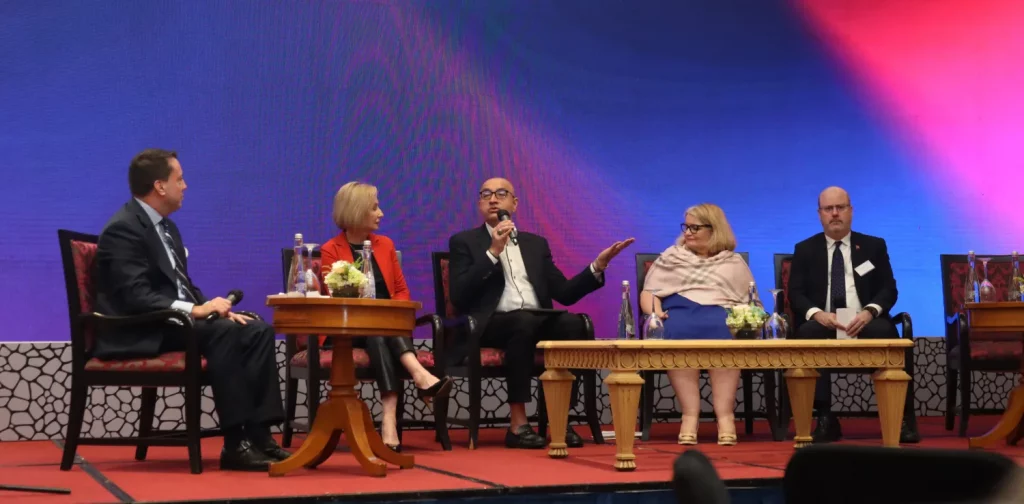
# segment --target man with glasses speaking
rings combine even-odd
[[[552,300],[568,307],[605,284],[603,272],[613,258],[633,242],[632,238],[614,243],[600,253],[594,261],[574,277],[567,279],[554,263],[547,240],[539,235],[517,231],[511,217],[519,206],[512,183],[502,178],[493,178],[483,183],[478,194],[478,210],[486,222],[481,226],[461,232],[451,237],[449,243],[450,298],[459,313],[475,317],[482,346],[504,349],[508,400],[511,412],[510,427],[505,438],[506,447],[538,449],[546,447],[546,440],[535,432],[527,422],[525,405],[531,398],[530,388],[537,342],[543,340],[583,339],[586,333],[582,319],[563,311],[554,311]],[[458,363],[466,358],[465,342],[457,342],[450,359]],[[571,447],[582,446],[583,440],[569,427],[566,434],[566,444]],[[574,386],[573,401],[578,393]]]
[[[867,338],[895,338],[900,337],[888,313],[897,301],[898,291],[884,239],[851,231],[853,209],[848,193],[839,187],[829,187],[820,193],[818,200],[818,215],[824,231],[796,244],[793,255],[787,294],[795,321],[795,338],[806,339]],[[817,425],[812,435],[815,442],[836,441],[842,437],[838,421],[831,412],[831,378],[829,373],[822,372],[816,387],[814,407],[818,415]],[[914,388],[912,381],[909,385],[900,442],[914,443],[919,441],[913,405]]]

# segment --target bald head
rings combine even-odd
[[[818,201],[819,207],[828,206],[822,202],[827,199],[830,201],[842,201],[850,205],[850,199],[847,191],[837,186],[832,186],[825,189],[819,194]],[[835,204],[834,202],[829,204]]]
[[[507,211],[511,214],[515,213],[518,203],[512,183],[507,179],[498,177],[489,179],[482,184],[479,190],[478,209],[486,222],[492,226],[496,225],[498,221],[497,212],[502,209]]]
[[[481,186],[480,189],[482,191],[488,189],[495,191],[499,188],[503,188],[514,194],[514,188],[512,183],[508,179],[497,177],[486,180]]]
[[[848,193],[840,187],[833,186],[827,188],[820,193],[818,200],[818,211],[825,235],[835,240],[840,240],[850,233],[852,221],[852,207]]]

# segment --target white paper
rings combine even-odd
[[[863,276],[873,270],[874,268],[873,264],[868,260],[856,267],[855,271],[858,275]]]
[[[838,324],[845,327],[855,318],[856,314],[854,310],[850,308],[838,308],[836,311],[836,316]],[[844,339],[851,339],[844,329],[837,328],[837,339],[843,340]]]

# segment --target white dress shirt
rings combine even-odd
[[[540,307],[536,292],[527,273],[520,248],[509,239],[499,257],[495,257],[488,248],[486,254],[493,263],[501,262],[505,283],[505,287],[495,311],[500,312],[507,312],[522,309],[536,309]],[[590,269],[597,279],[601,279],[602,272],[598,272],[592,262]],[[493,235],[493,227],[489,224],[485,224],[488,234]]]
[[[190,315],[195,304],[186,300],[188,299],[185,293],[185,287],[179,279],[175,278],[176,284],[178,288],[178,295],[179,299],[172,302],[170,308],[178,310]],[[135,200],[141,205],[145,212],[152,222],[158,235],[162,235],[163,231],[159,224],[164,218],[154,209],[146,203],[136,197]],[[164,239],[160,236],[163,247],[171,264],[172,270],[176,268],[176,263],[173,251],[169,247]]]
[[[852,260],[851,234],[848,234],[841,240],[842,244],[841,251],[843,255],[846,298],[846,307],[852,309],[857,314],[863,309],[856,290]],[[826,235],[826,249],[828,280],[826,291],[825,307],[831,306],[831,270],[836,241]],[[814,314],[823,310],[816,307],[808,310],[805,318],[810,321]],[[880,306],[872,303],[866,306],[872,306],[879,314],[883,311]]]

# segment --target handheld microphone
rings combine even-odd
[[[226,299],[234,306],[238,304],[242,300],[243,296],[243,291],[235,289],[231,291],[227,294]],[[206,317],[206,321],[212,321],[217,319],[220,317],[220,313],[215,312]]]
[[[512,219],[510,214],[507,210],[501,209],[497,212],[499,222]],[[518,246],[517,231],[514,226],[510,233],[510,240],[514,245]]]

